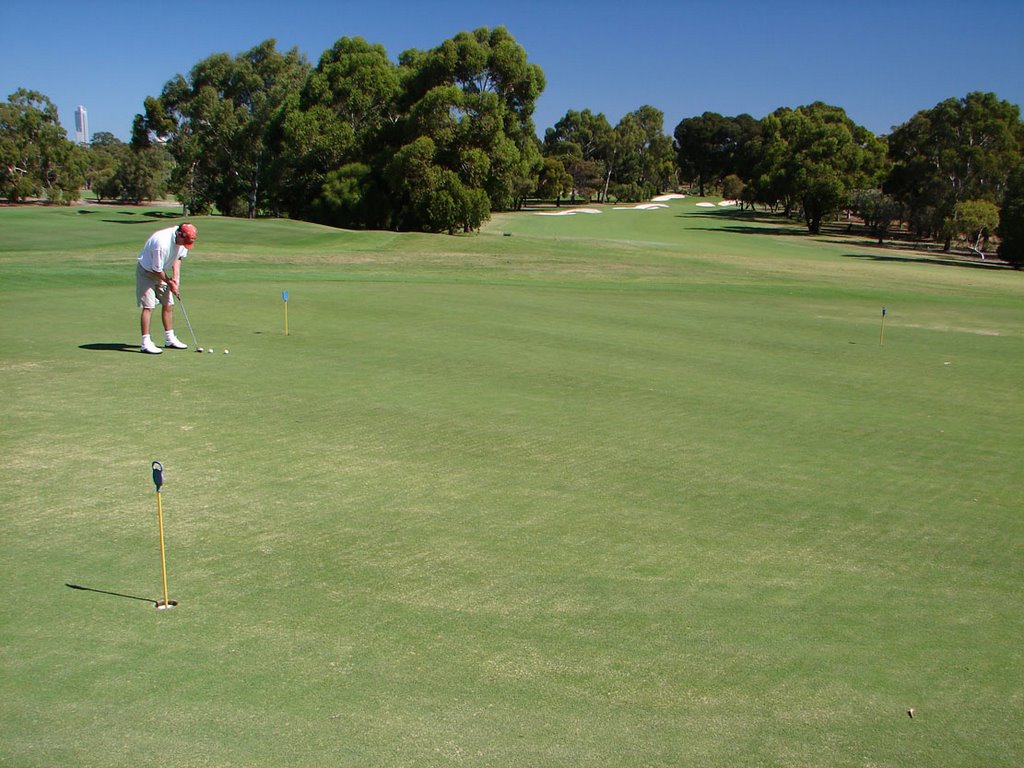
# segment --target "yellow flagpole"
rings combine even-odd
[[[166,566],[163,517],[162,519],[162,508],[161,495],[158,489],[157,494],[159,530],[160,538],[161,565],[163,590],[163,606],[167,607],[170,605],[168,593]]]

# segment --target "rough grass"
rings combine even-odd
[[[554,765],[1015,766],[1024,757],[1020,594],[1022,582],[1024,279],[1011,271],[950,266],[846,238],[809,238],[769,222],[678,201],[667,210],[580,217],[498,216],[480,236],[448,237],[343,232],[291,222],[205,219],[182,286],[200,342],[219,354],[139,355],[130,261],[150,229],[175,219],[117,207],[0,210],[0,449],[0,555],[8,588],[0,607],[0,763],[13,766]],[[171,613],[130,597],[161,597],[151,460],[164,462]],[[289,290],[290,336],[284,337],[281,290]]]

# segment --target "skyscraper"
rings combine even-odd
[[[75,141],[79,144],[89,143],[87,112],[83,105],[79,105],[75,111]]]

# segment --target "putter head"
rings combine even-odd
[[[163,481],[163,465],[158,461],[152,461],[152,475],[156,490],[159,494]]]

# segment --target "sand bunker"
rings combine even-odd
[[[666,208],[670,206],[660,203],[645,203],[632,206],[616,206],[613,210],[654,210]]]
[[[666,194],[657,196],[652,198],[652,202],[664,202],[675,199],[684,199],[687,195],[674,193],[669,193],[671,194]]]
[[[695,204],[697,205],[695,206],[700,207],[711,208],[716,207],[714,203],[708,202],[699,202]]]
[[[601,214],[600,210],[592,208],[577,208],[573,209],[568,209],[564,211],[550,212],[538,212],[534,215],[547,216],[561,216],[574,215],[578,213],[593,214]]]
[[[737,205],[738,201],[736,200],[723,200],[718,203],[718,206],[724,207],[729,206],[733,206]]]

